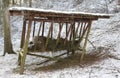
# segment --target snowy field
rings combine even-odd
[[[82,63],[79,62],[79,58],[80,56],[79,54],[74,57],[62,59],[59,61],[51,63],[41,64],[43,65],[38,65],[41,61],[46,60],[41,58],[28,56],[26,60],[25,71],[23,75],[20,75],[19,72],[20,69],[18,65],[17,66],[18,54],[14,55],[10,55],[6,54],[6,56],[2,56],[3,52],[3,47],[4,45],[3,38],[4,37],[0,36],[0,78],[120,78],[120,13],[116,13],[114,16],[109,19],[101,19],[97,21],[93,22],[93,23],[91,31],[89,38],[89,40],[93,43],[96,48],[95,50],[88,41],[87,49],[87,53]],[[20,36],[19,32],[20,33],[22,29],[20,27],[22,23],[22,17],[11,17],[12,33],[12,38],[14,49],[16,52],[19,50]],[[79,8],[77,7],[81,6],[83,7],[82,5],[78,5],[73,8],[74,10]],[[68,7],[66,6],[68,4],[66,1],[66,5],[63,5],[67,7],[62,8],[62,10],[64,10]],[[61,7],[59,4],[57,8]],[[52,7],[52,9],[57,9],[54,7]],[[69,6],[68,9],[72,7],[70,6]],[[70,4],[72,0],[69,1]],[[50,55],[51,55],[51,53],[47,54]],[[115,3],[111,4],[114,5],[114,4]],[[47,6],[50,7],[50,6],[51,5]],[[54,4],[55,6],[55,1]],[[65,1],[67,0],[63,0]]]

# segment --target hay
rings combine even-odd
[[[57,43],[57,39],[49,38],[49,39],[46,37],[39,36],[38,38],[37,35],[34,39],[33,43],[34,45],[33,46],[28,48],[30,52],[31,51],[38,51],[42,52],[49,51],[55,51],[53,52],[57,51],[66,50],[72,51],[74,49],[75,50],[79,49],[79,47],[78,44],[79,46],[78,41],[73,41],[75,42],[69,41],[67,40],[65,45],[64,43],[65,39],[61,38],[60,37]],[[48,40],[47,46],[46,44],[47,38]],[[74,44],[74,48],[73,46]]]

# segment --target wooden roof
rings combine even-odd
[[[13,7],[9,8],[9,11],[11,16],[16,15],[22,15],[27,17],[31,17],[29,16],[36,18],[37,18],[41,17],[39,18],[44,17],[42,18],[47,19],[50,18],[48,19],[59,18],[72,19],[76,20],[85,19],[97,20],[99,18],[110,18],[111,15],[110,14],[106,14],[92,13],[78,12],[73,12],[61,11],[47,10],[40,9],[34,8],[19,7]]]

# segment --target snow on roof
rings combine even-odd
[[[105,18],[103,17],[107,18],[105,17],[109,18],[109,17],[114,15],[110,14],[107,14],[95,13],[81,12],[75,12],[61,11],[51,10],[47,10],[36,8],[20,7],[11,7],[10,6],[9,11],[26,11],[39,12],[51,13],[62,14],[68,14],[77,15],[75,14],[79,15],[77,14],[82,15],[84,15],[89,16],[87,15],[100,17]]]

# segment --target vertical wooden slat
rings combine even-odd
[[[39,38],[41,30],[43,23],[43,21],[41,21],[38,31],[36,40],[34,44],[35,44],[34,47],[34,52],[37,48],[35,47],[40,46],[36,44],[39,43],[40,37]]]
[[[21,41],[20,48],[23,48],[25,40],[26,27],[26,20],[24,18],[23,25],[22,32]]]
[[[56,46],[58,44],[60,36],[61,36],[61,33],[64,23],[60,23],[59,28],[59,32],[57,37]]]
[[[23,74],[24,70],[24,68],[26,57],[28,51],[28,47],[30,35],[32,23],[32,22],[31,18],[29,21],[28,28],[25,41],[23,49],[23,57],[21,59],[21,65],[20,74]]]
[[[72,53],[73,56],[75,52],[74,40],[75,42],[75,21],[72,26],[71,36],[72,35],[70,46]]]
[[[61,33],[64,23],[59,23],[59,30],[56,42],[55,47],[54,45],[53,50],[55,50],[59,42],[61,35]]]
[[[67,36],[68,24],[66,21],[66,36]]]
[[[35,35],[35,29],[36,21],[34,21],[33,32],[33,39]]]
[[[69,34],[72,27],[72,21],[71,24],[67,32],[66,39],[65,37],[64,45],[65,45]]]
[[[42,32],[42,36],[44,36],[44,30],[45,22],[43,22]]]
[[[79,21],[75,32],[75,38],[78,32],[78,30],[80,26],[80,22]]]
[[[85,39],[85,42],[84,42],[82,54],[80,59],[81,63],[83,59],[85,54],[86,44],[87,46],[88,37],[90,32],[92,21],[91,19],[88,24],[88,27]]]
[[[47,39],[45,44],[45,48],[46,48],[49,40],[50,34],[52,34],[53,29],[52,31],[54,21],[53,20],[49,29]]]
[[[82,28],[81,36],[79,38],[79,42],[77,43],[81,43],[82,39],[83,41],[84,34],[85,34],[87,29],[89,26],[88,24],[84,30]]]
[[[83,22],[81,22],[80,30],[79,35],[79,39],[81,36],[81,35],[83,27]]]
[[[73,36],[73,26],[74,24],[72,22],[71,31],[69,40],[71,41],[71,40]]]
[[[38,31],[37,37],[38,36],[40,35],[41,28],[43,24],[43,21],[41,21]]]
[[[53,25],[54,23],[52,24],[52,27],[51,27],[51,40],[53,36]],[[53,21],[52,21],[53,22]]]

